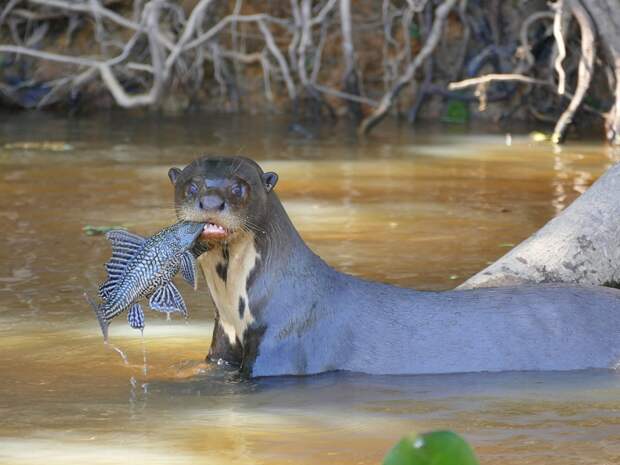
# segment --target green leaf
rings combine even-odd
[[[82,228],[82,230],[87,236],[101,235],[115,229],[127,229],[123,226],[99,226],[87,225]]]
[[[388,453],[384,460],[382,465],[480,465],[472,449],[464,439],[452,431],[437,431],[419,435],[410,434],[399,441]]]
[[[599,111],[603,111],[604,103],[600,100],[595,97],[591,95],[586,95],[584,98],[584,103],[591,106],[595,110]]]
[[[446,111],[444,115],[441,119],[442,122],[450,123],[455,124],[465,124],[469,119],[469,111],[468,107],[465,102],[458,100],[449,100],[446,107]]]
[[[410,26],[410,37],[413,39],[420,39],[421,35],[420,30],[418,26],[415,22],[412,22]]]

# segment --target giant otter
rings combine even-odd
[[[169,176],[175,188],[175,205],[179,219],[209,223],[200,237],[200,262],[217,311],[216,321],[209,358],[240,365],[241,373],[252,376],[313,374],[333,370],[345,370],[376,374],[404,374],[518,370],[565,370],[591,368],[614,368],[620,359],[620,291],[615,289],[566,285],[545,285],[459,291],[423,292],[364,280],[336,271],[310,250],[294,227],[274,190],[278,179],[276,173],[266,173],[252,160],[241,157],[204,156],[182,169],[170,168]]]

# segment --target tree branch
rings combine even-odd
[[[531,84],[544,85],[553,85],[548,81],[542,80],[519,74],[489,74],[479,77],[471,78],[456,82],[453,82],[448,85],[448,90],[457,90],[477,85],[489,83],[493,81],[517,81]]]
[[[429,36],[423,47],[416,57],[409,65],[402,76],[398,80],[391,90],[386,93],[381,100],[379,107],[374,110],[371,115],[364,119],[361,124],[359,130],[359,134],[366,134],[383,119],[403,88],[411,82],[417,69],[435,49],[440,39],[444,23],[447,16],[454,6],[457,0],[444,0],[436,10],[436,16]]]
[[[581,104],[590,84],[592,78],[596,48],[594,32],[594,26],[589,14],[578,0],[568,0],[572,12],[580,26],[581,34],[581,56],[579,64],[577,87],[568,107],[562,114],[555,127],[552,137],[552,141],[557,144],[563,140],[567,128],[571,123],[574,115]]]
[[[565,91],[565,85],[566,77],[565,72],[562,66],[562,63],[566,56],[566,50],[564,38],[564,33],[567,26],[569,18],[567,14],[567,10],[564,7],[564,0],[558,0],[553,6],[555,13],[553,27],[553,31],[558,50],[558,54],[555,60],[554,65],[556,71],[558,75],[558,94],[563,95]]]

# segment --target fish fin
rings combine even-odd
[[[116,229],[110,231],[106,233],[106,238],[111,242],[113,246],[124,246],[128,248],[135,249],[139,249],[144,243],[147,239],[139,235],[120,229]]]
[[[196,261],[193,254],[190,252],[186,252],[181,255],[180,268],[181,273],[183,277],[193,288],[195,290],[197,289],[196,268]]]
[[[143,330],[144,328],[144,322],[145,320],[144,313],[139,303],[134,303],[130,308],[127,316],[129,325],[133,328]]]
[[[112,248],[112,256],[106,264],[106,268],[110,276],[121,274],[124,270],[127,264],[141,248],[145,244],[146,239],[138,235],[122,230],[112,230],[106,234],[107,239],[111,242]]]
[[[113,230],[106,233],[106,238],[111,242],[112,248],[112,255],[109,261],[105,265],[109,278],[107,282],[100,288],[99,292],[102,298],[107,299],[113,288],[124,272],[130,260],[132,259],[145,243],[146,239],[140,236],[124,230]]]
[[[187,316],[187,309],[183,299],[180,293],[173,283],[169,282],[156,290],[151,296],[149,300],[149,305],[153,310],[167,313],[174,312],[180,312],[185,316]]]
[[[104,338],[104,342],[107,343],[108,341],[108,331],[109,323],[105,317],[105,315],[103,311],[102,306],[98,305],[86,292],[83,295],[92,307],[94,311],[100,326]]]
[[[103,300],[108,300],[112,294],[113,291],[118,281],[118,279],[108,279],[107,281],[100,286],[98,291],[100,296]]]
[[[103,283],[99,288],[98,292],[101,298],[106,301],[110,298],[122,276],[125,267],[120,268],[115,262],[109,261],[111,262],[106,263],[106,268],[108,272],[108,280]]]

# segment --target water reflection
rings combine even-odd
[[[281,175],[277,190],[305,240],[334,266],[353,274],[406,286],[433,289],[452,288],[530,234],[582,192],[619,154],[597,143],[568,145],[559,152],[513,132],[510,146],[502,134],[479,136],[430,128],[415,132],[386,124],[379,135],[363,142],[340,128],[321,129],[321,138],[299,137],[277,118],[188,120],[110,118],[71,120],[25,113],[0,125],[0,218],[3,234],[0,256],[0,462],[9,464],[124,463],[156,463],[374,464],[404,432],[454,428],[472,441],[485,464],[607,464],[620,459],[620,378],[611,372],[527,373],[393,377],[376,377],[339,373],[303,378],[260,379],[242,383],[232,371],[203,364],[212,330],[212,310],[205,285],[195,293],[180,283],[191,314],[189,322],[177,319],[168,322],[149,312],[144,340],[119,318],[110,328],[111,343],[125,354],[127,363],[111,348],[103,345],[97,323],[82,297],[83,290],[92,291],[104,276],[102,265],[111,253],[104,238],[82,234],[83,225],[123,225],[145,235],[175,220],[166,169],[184,164],[202,153],[248,153]]]

